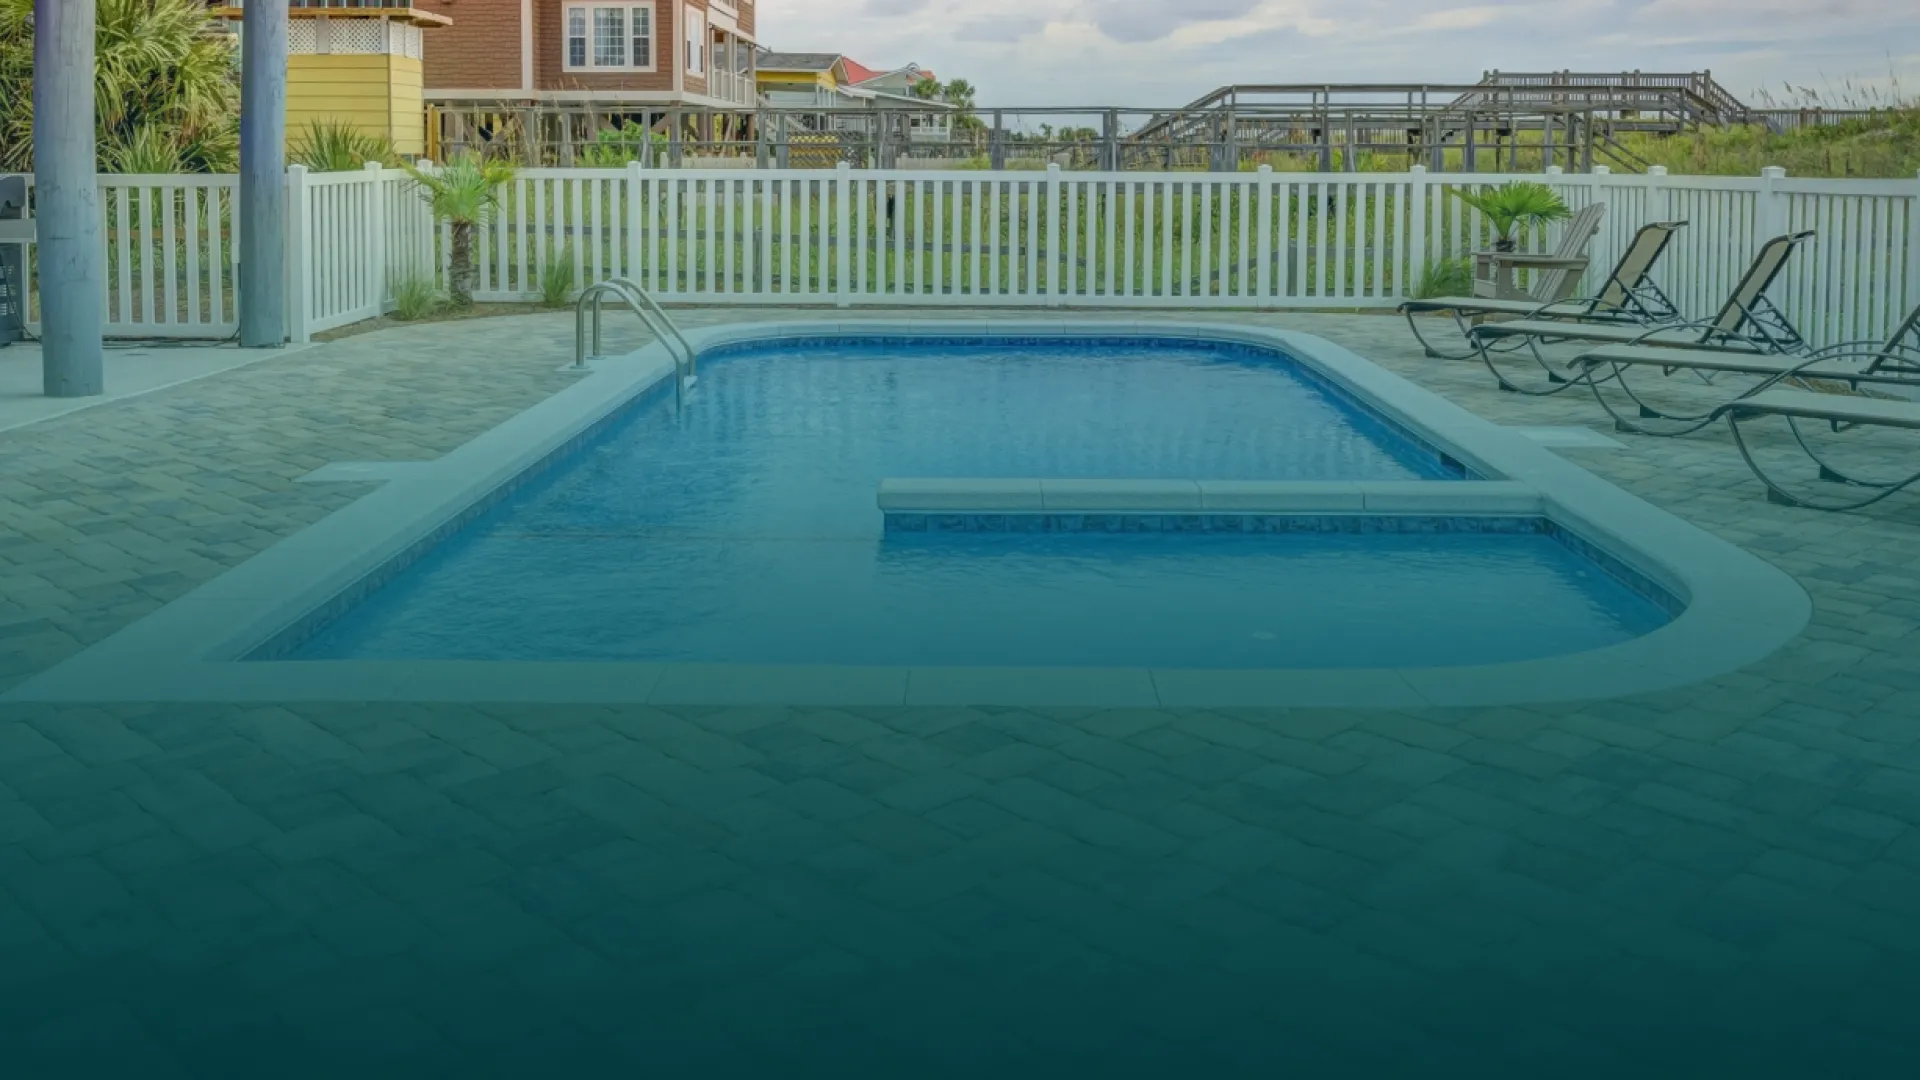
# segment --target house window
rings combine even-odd
[[[706,67],[706,38],[704,13],[690,8],[686,10],[685,69],[688,74],[704,74]]]
[[[566,10],[566,70],[573,71],[649,71],[654,69],[653,43],[654,7],[653,3],[582,3],[569,5]]]

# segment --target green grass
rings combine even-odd
[[[845,286],[851,292],[1046,293],[1056,285],[1048,267],[1057,263],[1057,294],[1197,295],[1255,291],[1264,246],[1270,285],[1288,295],[1383,295],[1410,292],[1425,261],[1374,248],[1380,233],[1405,232],[1413,208],[1396,186],[1318,200],[1302,194],[1271,206],[1264,245],[1253,190],[1209,184],[1204,174],[1181,178],[1203,183],[1202,191],[1075,186],[1071,208],[1063,197],[1057,240],[1050,240],[1043,185],[1023,180],[999,185],[998,203],[984,190],[958,196],[958,237],[952,201],[922,197],[919,181],[861,182],[867,198],[850,208],[842,231],[829,179],[806,198],[740,199],[738,187],[766,180],[765,174],[729,180],[731,213],[707,200],[704,188],[686,188],[678,201],[657,196],[635,216],[622,183],[599,189],[555,185],[538,197],[543,213],[521,212],[519,187],[511,188],[495,230],[476,238],[487,291],[515,290],[538,300],[564,281],[574,288],[619,268],[649,288],[684,292],[829,294]],[[1459,252],[1487,245],[1488,235],[1469,235],[1449,199],[1426,229],[1433,251]],[[574,227],[532,224],[555,213]],[[629,250],[644,252],[637,265],[627,266]]]
[[[1626,136],[1621,142],[1637,155],[1676,174],[1751,176],[1768,166],[1784,167],[1790,176],[1849,178],[1913,178],[1920,169],[1920,105],[1895,109],[1874,122],[1856,121],[1830,127],[1805,128],[1779,135],[1760,127],[1711,128],[1694,134],[1660,137],[1640,135]]]

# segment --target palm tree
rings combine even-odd
[[[508,163],[465,154],[454,159],[441,169],[429,171],[402,164],[419,185],[421,193],[436,218],[450,225],[449,294],[454,307],[471,307],[475,271],[472,256],[473,229],[491,221],[499,209],[499,189],[514,178],[516,170]]]
[[[104,171],[229,172],[237,168],[239,96],[237,58],[233,36],[210,31],[208,11],[203,0],[98,0],[96,26],[96,103],[99,164]],[[0,171],[29,171],[32,165],[33,0],[0,0]]]
[[[984,126],[975,114],[975,87],[965,78],[954,78],[940,87],[939,97],[955,109],[955,127],[960,130],[974,130]]]

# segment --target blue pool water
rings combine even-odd
[[[1640,635],[1665,622],[1664,612],[1547,534],[887,533],[873,495],[884,476],[1459,480],[1458,467],[1270,351],[1195,343],[787,342],[732,348],[704,358],[700,388],[683,414],[659,395],[421,559],[298,647],[300,658],[586,659],[907,665],[1106,665],[1180,667],[1361,667],[1478,664],[1588,650]]]

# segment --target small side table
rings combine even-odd
[[[1474,292],[1477,297],[1544,303],[1565,299],[1577,282],[1579,274],[1588,264],[1586,257],[1568,257],[1516,252],[1480,251],[1474,253]],[[1513,281],[1516,268],[1537,272],[1559,270],[1567,271],[1569,277],[1557,296],[1539,296],[1522,289]]]

